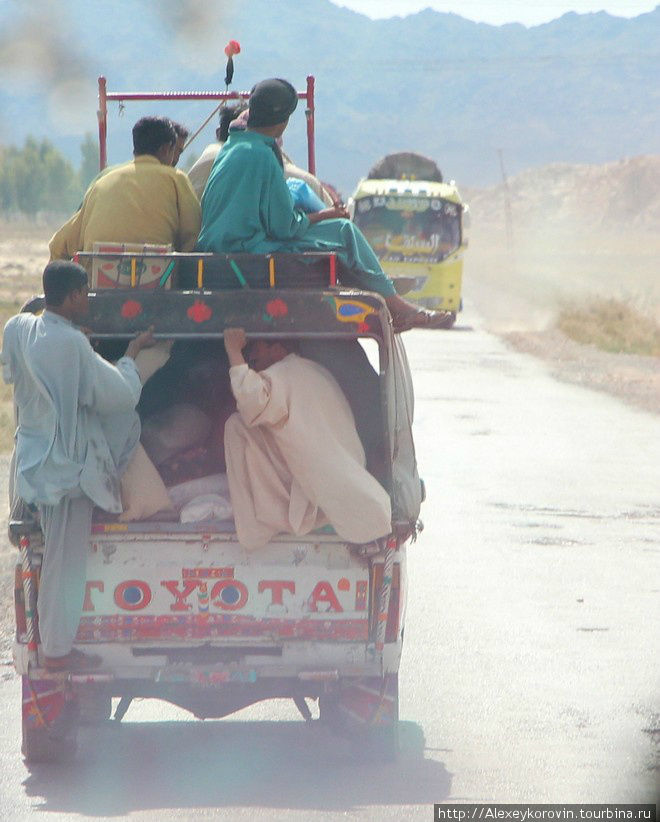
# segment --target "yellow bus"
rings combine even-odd
[[[385,271],[395,282],[398,291],[425,307],[449,311],[455,315],[463,307],[461,298],[463,254],[467,244],[465,219],[467,211],[454,181],[446,183],[434,162],[420,155],[407,152],[384,157],[359,183],[352,197],[351,208],[354,221],[365,235],[379,258]]]

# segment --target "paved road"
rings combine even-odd
[[[348,758],[343,743],[301,722],[294,707],[285,702],[253,707],[225,721],[198,723],[177,709],[146,702],[132,706],[122,727],[84,732],[78,762],[67,767],[26,769],[19,756],[18,683],[7,666],[0,680],[0,819],[106,819],[431,820],[433,801],[588,802],[648,802],[657,799],[658,686],[660,679],[657,659],[660,534],[660,420],[603,395],[553,381],[541,363],[510,350],[479,328],[479,317],[466,315],[476,328],[448,333],[418,332],[406,335],[418,396],[416,426],[420,467],[427,483],[426,530],[410,552],[411,588],[401,677],[403,754],[398,766],[366,766]]]

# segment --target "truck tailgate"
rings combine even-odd
[[[192,531],[141,532],[115,524],[95,526],[88,559],[86,594],[77,642],[128,643],[170,640],[196,640],[221,644],[307,640],[367,643],[369,636],[369,570],[367,561],[355,556],[335,535],[310,535],[302,539],[281,538],[257,552],[245,552],[231,533]]]

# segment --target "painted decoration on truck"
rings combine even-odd
[[[121,316],[124,318],[130,319],[135,317],[142,313],[142,305],[138,300],[128,299],[122,304],[121,311]]]
[[[65,701],[65,692],[62,684],[51,679],[43,680],[34,680],[23,674],[22,678],[22,713],[23,721],[30,727],[42,727],[47,726],[57,718],[63,709]]]
[[[367,639],[368,633],[368,579],[349,577],[346,573],[325,571],[323,579],[311,577],[303,572],[288,571],[279,578],[276,571],[270,578],[251,577],[245,568],[216,566],[180,569],[178,579],[107,578],[87,580],[78,641],[133,640],[170,637],[191,638],[234,636],[258,636],[275,633],[279,636],[306,639],[327,638],[353,640]]]
[[[198,324],[208,321],[214,313],[207,303],[198,299],[187,309],[187,316],[194,322]]]
[[[376,314],[375,308],[361,301],[347,298],[333,296],[329,296],[325,298],[333,305],[337,320],[341,322],[348,322],[362,324],[366,324],[367,317]]]
[[[398,720],[398,679],[396,674],[387,674],[382,679],[377,677],[364,677],[345,685],[340,692],[340,698],[338,707],[340,714],[345,714],[348,720],[354,722],[358,721],[371,725],[388,725]]]
[[[159,616],[147,615],[132,616],[124,615],[82,616],[75,642],[138,641],[156,639],[197,639],[230,637],[250,637],[275,636],[281,639],[353,641],[368,641],[368,621],[367,617],[329,620],[305,618],[294,619],[274,618],[259,618],[245,615],[201,613],[197,614],[163,615]]]
[[[87,580],[82,613],[106,611],[111,601],[121,611],[142,611],[149,607],[153,599],[164,590],[168,595],[159,599],[156,608],[162,611],[167,606],[170,612],[185,612],[193,610],[193,593],[203,589],[208,596],[210,605],[216,610],[229,611],[240,611],[250,602],[265,610],[272,606],[297,607],[300,611],[300,602],[304,612],[334,614],[354,610],[351,595],[352,581],[344,576],[334,579],[313,580],[303,582],[292,579],[257,579],[256,590],[253,580],[248,583],[235,577],[233,567],[214,567],[210,568],[181,569],[179,579],[160,580],[158,584],[137,578],[108,583],[104,580]],[[355,610],[364,610],[366,605],[367,580],[356,580]],[[345,595],[345,603],[340,602]]]
[[[286,302],[280,298],[279,298],[268,301],[265,307],[264,320],[271,320],[277,318],[286,316],[288,313],[288,307]]]
[[[140,610],[148,605],[151,600],[151,591],[149,586],[144,582],[140,580],[129,580],[123,582],[116,587],[114,593],[114,602],[120,609],[132,611]]]

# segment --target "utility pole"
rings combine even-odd
[[[500,148],[498,152],[503,184],[504,203],[505,229],[508,248],[511,250],[513,247],[513,223],[510,192],[503,157],[503,150]]]

